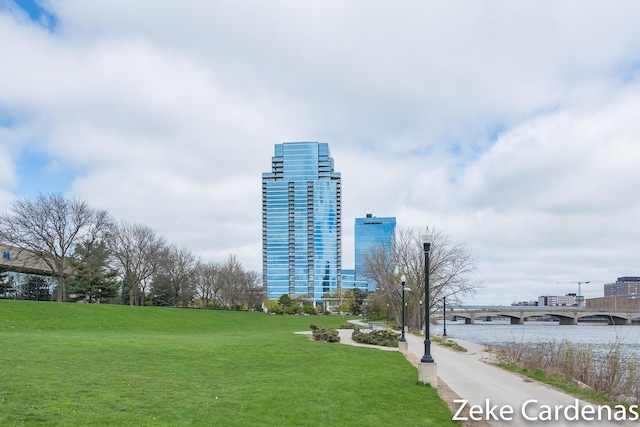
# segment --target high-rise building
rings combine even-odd
[[[376,288],[376,283],[372,280],[366,279],[366,273],[365,258],[375,250],[383,250],[390,259],[392,255],[392,246],[396,225],[396,217],[375,217],[371,214],[366,214],[365,218],[356,218],[355,223],[355,280],[361,283],[366,281],[368,290],[373,292]]]
[[[326,293],[336,291],[341,285],[341,180],[340,173],[334,171],[334,162],[330,155],[328,144],[315,142],[286,142],[275,145],[275,154],[272,158],[272,172],[262,173],[263,282],[265,286],[265,298],[276,299],[285,294],[295,297],[306,296],[316,302],[322,301]]]
[[[607,284],[604,285],[604,296],[606,297],[610,296],[627,295],[640,295],[640,277],[634,276],[625,276],[623,277],[619,277],[616,282]]]

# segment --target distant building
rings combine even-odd
[[[557,307],[584,307],[584,296],[579,296],[575,293],[569,293],[562,296],[538,296],[538,306]]]
[[[334,162],[330,154],[328,144],[315,142],[285,142],[275,145],[275,152],[272,158],[272,170],[262,174],[262,231],[263,279],[266,299],[276,299],[285,294],[295,297],[306,296],[316,302],[321,301],[327,293],[334,292],[341,287],[341,175],[334,170]]]
[[[370,291],[369,284],[366,278],[356,276],[356,270],[352,269],[342,269],[342,287],[344,290],[353,289],[358,289],[364,292]]]
[[[612,296],[596,298],[590,298],[586,300],[586,308],[590,309],[605,310],[625,310],[636,311],[640,310],[640,296],[632,295],[624,295],[622,296]]]
[[[0,244],[0,250],[3,254],[0,263],[0,298],[7,299],[50,300],[54,294],[57,284],[57,280],[53,275],[51,269],[41,258],[30,251],[15,247]]]
[[[0,251],[2,251],[2,258],[0,261],[0,269],[10,271],[22,273],[28,273],[40,275],[52,276],[53,274],[51,268],[38,256],[33,252],[23,249],[2,244],[0,244]]]
[[[515,301],[510,305],[513,306],[538,306],[539,304],[539,302],[534,300],[529,300],[531,301],[525,301],[515,302]]]
[[[392,247],[396,224],[396,217],[376,217],[369,213],[363,218],[355,218],[355,269],[354,280],[358,283],[366,282],[368,286],[367,290],[372,291],[376,291],[376,283],[372,280],[367,280],[366,275],[366,268],[365,261],[367,256],[375,249],[381,249],[385,251],[390,260],[392,256]]]
[[[640,295],[640,277],[632,276],[627,276],[623,277],[619,277],[615,283],[605,284],[604,287],[604,297],[615,296],[636,295]]]

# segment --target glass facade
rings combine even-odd
[[[294,297],[306,296],[316,301],[321,301],[325,293],[337,291],[341,284],[341,175],[334,171],[334,163],[330,155],[328,144],[315,142],[285,142],[275,145],[275,154],[272,158],[272,171],[262,174],[263,281],[267,299],[276,299],[285,293]]]
[[[367,280],[363,276],[357,277],[356,274],[355,269],[342,269],[342,290],[359,289],[364,292],[369,291],[369,284]]]
[[[396,226],[396,217],[388,217],[378,218],[368,213],[365,218],[356,218],[355,223],[355,269],[354,280],[358,287],[362,288],[362,283],[366,283],[368,291],[375,291],[376,287],[376,282],[366,279],[365,259],[367,255],[373,248],[380,247],[386,248],[389,252],[390,257],[392,254],[392,244]]]

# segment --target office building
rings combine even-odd
[[[286,142],[275,145],[275,152],[272,158],[272,170],[262,174],[263,281],[265,288],[265,298],[276,299],[285,294],[295,297],[307,297],[316,303],[322,301],[326,295],[341,288],[341,176],[334,169],[334,162],[330,155],[328,144],[315,142]]]
[[[640,295],[640,277],[632,276],[626,276],[624,277],[619,277],[616,282],[607,284],[604,285],[604,297],[614,296]]]
[[[584,296],[579,296],[575,293],[567,293],[566,295],[550,296],[538,296],[538,306],[545,307],[584,307]]]
[[[355,218],[355,279],[356,283],[365,283],[368,291],[376,291],[376,282],[367,278],[366,263],[367,257],[372,255],[376,251],[381,251],[387,260],[391,261],[393,256],[393,242],[396,225],[396,217],[375,217],[369,213],[363,218]]]

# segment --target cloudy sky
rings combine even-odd
[[[468,304],[502,304],[577,291],[580,280],[585,297],[602,296],[603,284],[625,275],[640,275],[640,1],[497,1],[253,0],[160,2],[155,0],[0,0],[0,210],[9,210],[14,199],[52,192],[82,197],[95,207],[107,208],[115,218],[151,226],[177,246],[187,247],[205,260],[222,261],[234,253],[248,269],[261,269],[261,173],[270,170],[274,144],[286,141],[326,141],[343,180],[344,267],[353,267],[353,219],[370,212],[377,216],[396,216],[400,226],[420,229],[428,225],[467,245],[477,264],[481,290]]]

